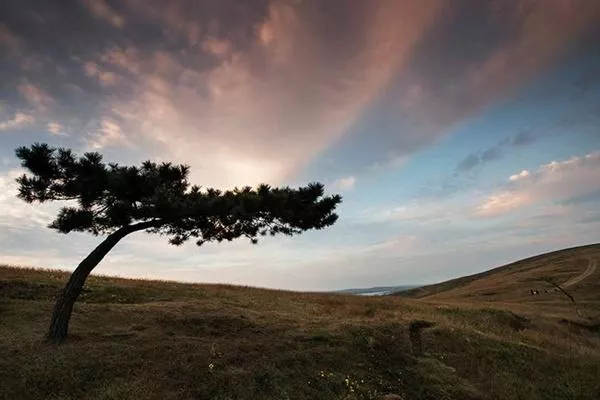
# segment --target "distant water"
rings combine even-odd
[[[382,291],[378,292],[374,292],[362,293],[357,293],[357,295],[364,296],[378,296],[385,295],[391,293],[390,291]]]
[[[382,287],[363,288],[359,288],[347,289],[338,291],[338,293],[344,293],[357,295],[364,296],[380,296],[402,291],[411,289],[419,286],[413,285],[409,286],[405,284],[404,286]]]

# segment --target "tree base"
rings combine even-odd
[[[67,338],[69,322],[72,312],[73,306],[77,298],[79,293],[74,293],[68,284],[63,293],[58,298],[54,308],[50,325],[46,337],[48,341],[56,344],[60,344]]]

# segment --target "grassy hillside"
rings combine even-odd
[[[551,305],[559,306],[569,302],[568,298],[545,280],[549,277],[570,293],[583,308],[588,307],[593,315],[600,298],[600,243],[552,252],[525,259],[500,267],[474,275],[462,277],[437,284],[425,286],[397,293],[396,295],[436,301],[448,301],[507,302],[526,304]],[[539,295],[532,296],[529,291],[533,289],[538,290]]]
[[[0,267],[0,399],[385,399],[480,399],[599,399],[600,389],[600,333],[591,314],[598,315],[598,301],[586,297],[583,317],[576,315],[567,300],[534,301],[524,304],[502,300],[494,302],[494,295],[468,296],[458,293],[444,300],[428,297],[424,300],[392,296],[364,297],[340,294],[307,294],[220,285],[196,285],[167,282],[90,277],[86,291],[75,308],[69,341],[58,347],[42,341],[54,297],[68,276],[59,272]],[[562,254],[563,266],[556,266],[556,276],[568,280],[572,274],[566,265],[599,252],[597,246]],[[570,288],[575,291],[598,283],[598,270]]]

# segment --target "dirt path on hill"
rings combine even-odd
[[[560,286],[564,288],[569,287],[578,283],[584,279],[585,279],[591,275],[596,271],[597,263],[597,261],[593,261],[590,257],[589,262],[589,263],[585,271],[581,274],[570,279]]]

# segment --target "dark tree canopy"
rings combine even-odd
[[[105,239],[77,266],[55,304],[47,335],[48,340],[59,343],[67,337],[68,327],[74,304],[91,272],[120,240],[130,233],[141,230],[168,236],[170,244],[179,245],[192,238],[199,245],[211,241],[229,241],[244,236],[256,244],[258,236],[282,234],[294,235],[310,229],[322,229],[335,223],[338,218],[334,211],[341,200],[340,195],[324,196],[323,184],[315,183],[295,189],[287,187],[275,188],[263,184],[254,189],[250,187],[225,191],[190,185],[188,181],[189,167],[182,165],[146,161],[140,166],[123,166],[113,163],[106,164],[99,153],[88,153],[78,156],[68,149],[50,147],[46,144],[35,144],[30,147],[20,147],[15,151],[23,167],[31,173],[18,177],[19,197],[28,203],[65,200],[66,204],[49,227],[63,233],[78,231],[107,235]]]
[[[123,227],[138,226],[150,232],[169,236],[170,243],[178,246],[192,237],[198,245],[211,241],[231,240],[244,236],[256,243],[258,236],[281,234],[292,235],[311,229],[322,229],[335,223],[337,216],[334,212],[341,199],[340,195],[324,196],[324,186],[318,182],[296,189],[287,187],[275,188],[262,184],[256,188],[246,187],[225,191],[191,185],[188,181],[189,166],[145,161],[140,167],[104,163],[101,154],[92,152],[77,156],[70,149],[53,148],[45,144],[35,144],[30,147],[20,147],[15,151],[22,164],[31,174],[18,177],[19,197],[29,203],[61,200],[68,201],[68,205],[62,208],[50,227],[60,232],[83,231],[95,234],[110,234]]]

